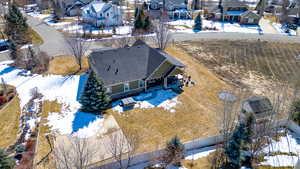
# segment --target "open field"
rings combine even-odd
[[[197,41],[185,42],[177,46],[180,47],[206,66],[220,77],[223,79],[243,88],[250,89],[257,95],[267,95],[275,91],[282,90],[282,85],[284,84],[295,85],[300,71],[300,61],[294,57],[299,55],[300,49],[299,44],[293,43],[276,43],[261,41],[224,41],[220,40],[218,41]]]
[[[0,142],[0,148],[5,148],[10,145],[14,143],[16,139],[18,131],[19,122],[20,116],[20,101],[18,97],[19,96],[16,96],[0,110],[0,133],[1,137]]]
[[[124,112],[120,115],[119,113],[108,111],[113,114],[121,128],[131,128],[137,130],[141,136],[143,145],[140,147],[139,151],[148,151],[156,148],[165,146],[165,142],[175,135],[179,136],[183,142],[189,141],[195,138],[203,138],[209,136],[215,135],[218,133],[217,122],[218,113],[223,104],[218,98],[218,93],[224,90],[230,90],[232,87],[221,80],[208,70],[207,68],[200,64],[193,58],[178,48],[170,47],[167,52],[180,60],[187,65],[186,72],[188,76],[189,74],[196,83],[196,85],[191,87],[184,87],[184,92],[177,97],[181,104],[176,105],[176,113],[169,113],[171,112],[162,108],[139,109],[135,109]]]
[[[40,120],[39,127],[39,132],[37,146],[37,154],[35,155],[34,164],[35,165],[49,153],[51,149],[45,136],[46,135],[50,133],[50,129],[48,125],[45,124],[48,122],[47,118],[50,112],[60,112],[61,110],[61,105],[55,101],[44,101],[42,107],[41,122]],[[50,159],[46,160],[35,167],[38,169],[43,169],[47,167],[50,167],[51,169],[51,164],[48,163],[52,161],[51,159],[51,155],[50,157],[49,155]]]

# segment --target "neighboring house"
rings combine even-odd
[[[165,2],[165,9],[169,11],[172,11],[182,9],[187,9],[187,0],[151,0],[150,3],[150,9],[154,10],[158,10],[164,7],[163,2]]]
[[[82,8],[82,15],[83,21],[93,25],[94,26],[98,27],[101,25],[110,26],[117,25],[121,25],[122,23],[122,16],[120,7],[111,3],[105,3],[101,1],[94,1],[90,3]]]
[[[114,49],[104,49],[93,51],[89,57],[89,63],[92,69],[96,74],[103,81],[108,93],[111,95],[112,99],[116,99],[140,93],[154,86],[161,85],[165,88],[181,85],[176,76],[184,73],[184,65],[173,57],[161,50],[150,47],[142,41],[139,40],[129,47]]]
[[[154,19],[161,19],[161,18],[163,14],[158,10],[163,10],[161,9],[165,8],[165,13],[168,18],[175,19],[188,19],[192,18],[192,11],[188,9],[188,1],[186,0],[151,0],[149,5],[150,13],[150,17]],[[165,4],[165,5],[163,4],[164,2]]]
[[[253,113],[255,117],[256,120],[260,120],[268,117],[274,114],[275,114],[273,107],[269,99],[264,97],[253,97],[243,102],[243,103],[241,107],[241,120],[245,119],[246,115],[250,113]]]
[[[258,24],[260,17],[259,15],[252,11],[248,10],[248,7],[245,2],[242,2],[238,0],[223,0],[221,4],[221,6],[216,6],[210,9],[206,12],[206,17],[209,19],[218,20],[222,20],[230,22],[238,22],[241,24]],[[222,8],[223,10],[223,16],[222,13]]]
[[[58,1],[60,6],[65,14],[68,16],[76,16],[81,15],[82,11],[81,10],[82,7],[88,4],[94,0],[56,0]]]

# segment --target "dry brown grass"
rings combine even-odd
[[[143,144],[139,151],[148,151],[158,147],[164,146],[166,141],[177,134],[183,141],[189,141],[193,138],[201,138],[217,134],[216,117],[220,104],[221,104],[218,98],[218,93],[223,90],[232,88],[223,81],[219,79],[205,67],[197,62],[196,60],[178,48],[172,47],[167,49],[168,53],[176,57],[183,62],[187,66],[186,73],[191,76],[194,81],[196,81],[196,86],[184,88],[184,92],[178,96],[178,100],[182,103],[176,106],[176,113],[173,114],[168,111],[161,108],[143,109],[134,109],[123,113],[128,116],[122,116],[117,113],[110,111],[113,114],[121,128],[127,127],[135,129],[140,132]]]
[[[61,57],[56,57],[52,60],[51,60],[48,71],[47,70],[46,74],[65,75],[81,74],[88,69],[88,60],[86,56],[83,60],[83,67],[82,71],[78,72],[79,67],[76,62],[74,58],[70,56],[59,56]]]
[[[5,148],[10,145],[14,143],[16,139],[18,131],[19,122],[20,116],[20,101],[18,97],[16,95],[10,102],[5,105],[5,107],[0,110],[0,137],[1,135],[0,144],[0,148]]]
[[[50,112],[61,112],[61,106],[63,106],[55,101],[44,101],[42,107],[42,111],[41,120],[39,124],[39,135],[37,144],[36,149],[37,147],[37,154],[35,155],[34,164],[35,165],[50,152],[50,147],[47,140],[45,136],[46,135],[50,133],[50,128],[45,124],[48,122],[47,118]],[[47,161],[41,163],[41,164],[37,166],[37,169],[43,169],[48,167],[52,165],[51,162],[51,157],[50,155],[50,159]]]
[[[43,40],[41,36],[35,31],[31,28],[29,28],[28,33],[29,34],[30,34],[32,41],[33,44],[42,44],[43,42]]]

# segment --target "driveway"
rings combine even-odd
[[[274,28],[269,20],[262,18],[261,18],[259,22],[259,26],[263,29],[261,30],[264,30],[264,33],[271,34],[278,34],[279,32]]]

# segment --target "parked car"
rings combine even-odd
[[[3,51],[4,51],[9,49],[9,43],[5,40],[0,40],[0,52]]]

